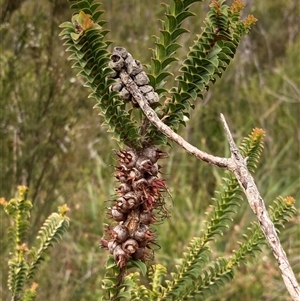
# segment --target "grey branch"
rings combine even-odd
[[[231,160],[233,163],[228,166],[228,170],[233,172],[245,194],[251,208],[257,217],[261,228],[271,248],[280,268],[284,282],[289,292],[293,299],[299,301],[300,299],[300,289],[295,276],[287,258],[286,254],[281,244],[273,223],[272,222],[266,209],[265,204],[259,192],[252,176],[247,167],[246,159],[243,158],[236,145],[233,139],[223,114],[221,114],[221,119],[229,142],[231,153]]]
[[[237,179],[246,196],[251,208],[257,217],[261,228],[271,248],[280,268],[285,285],[294,301],[300,301],[300,288],[293,271],[290,265],[285,252],[283,249],[273,223],[270,218],[266,209],[265,204],[259,192],[252,176],[247,167],[246,160],[242,156],[237,147],[233,139],[228,126],[222,113],[221,118],[227,137],[230,146],[231,154],[231,158],[223,158],[214,156],[206,153],[200,150],[186,141],[160,120],[143,95],[139,90],[136,84],[123,69],[120,73],[121,81],[134,98],[150,122],[160,131],[173,141],[182,147],[188,152],[201,160],[211,164],[231,171]]]

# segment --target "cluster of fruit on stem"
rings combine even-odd
[[[146,261],[150,260],[153,256],[151,245],[155,243],[156,236],[150,225],[156,222],[158,216],[165,216],[166,211],[163,193],[166,189],[166,185],[164,181],[158,177],[160,166],[157,162],[159,159],[165,157],[166,153],[162,152],[156,147],[151,145],[138,150],[132,148],[128,148],[117,153],[118,161],[115,173],[115,177],[119,183],[116,193],[117,197],[109,208],[109,215],[114,221],[114,225],[106,225],[106,237],[101,238],[101,247],[108,249],[113,256],[117,264],[121,269],[130,259]]]
[[[108,76],[115,79],[115,83],[110,86],[111,91],[118,91],[121,98],[125,101],[132,102],[134,107],[138,107],[138,105],[134,98],[131,94],[126,88],[123,84],[120,78],[119,73],[123,70],[129,75],[138,86],[140,91],[143,95],[147,101],[149,105],[153,105],[159,102],[159,95],[155,92],[153,86],[149,85],[150,81],[146,73],[142,69],[142,65],[139,61],[134,59],[131,55],[125,48],[121,47],[115,47],[112,54],[110,58],[109,67],[113,68],[113,72]]]
[[[156,237],[155,232],[149,227],[160,217],[164,217],[167,213],[164,200],[163,193],[166,189],[165,181],[157,177],[161,167],[157,162],[161,158],[166,157],[166,153],[160,150],[155,145],[147,145],[138,149],[129,147],[117,153],[118,163],[116,166],[115,177],[119,183],[116,193],[117,197],[108,209],[109,215],[114,221],[112,225],[106,225],[105,230],[106,234],[101,241],[101,247],[108,249],[113,256],[117,264],[121,269],[131,259],[135,260],[139,259],[145,261],[152,259],[153,255],[152,246],[155,242]],[[146,73],[142,69],[141,63],[133,58],[124,47],[115,47],[111,56],[109,66],[114,71],[108,76],[116,80],[110,87],[110,91],[118,91],[121,99],[127,102],[131,102],[134,107],[138,107],[138,104],[131,93],[127,90],[120,77],[121,72],[126,72],[136,84],[138,88],[150,105],[156,104],[159,100],[158,94],[154,91],[153,87],[149,85],[149,79]]]

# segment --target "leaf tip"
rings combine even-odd
[[[293,206],[295,204],[295,200],[292,196],[288,196],[283,199],[284,203],[288,205],[289,206]]]

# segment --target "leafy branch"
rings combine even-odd
[[[8,263],[9,270],[8,275],[8,287],[12,294],[12,301],[16,301],[20,300],[25,301],[30,301],[35,300],[38,284],[31,281],[35,276],[38,269],[42,261],[44,261],[51,247],[60,240],[63,234],[68,230],[69,224],[69,219],[66,215],[69,209],[66,205],[59,207],[58,213],[52,213],[43,224],[36,239],[40,241],[39,248],[33,247],[29,249],[26,242],[26,233],[28,232],[30,225],[29,219],[32,206],[32,202],[26,199],[28,188],[24,186],[18,186],[18,196],[8,201],[2,198],[0,199],[0,203],[4,208],[5,212],[12,218],[13,224],[9,229],[11,240],[11,257]],[[30,282],[31,284],[29,288],[25,288]]]
[[[212,1],[211,5],[202,29],[202,33],[198,35],[181,66],[180,70],[181,74],[175,78],[178,83],[177,87],[173,87],[168,92],[165,88],[163,91],[167,98],[167,100],[157,113],[160,119],[172,129],[176,132],[180,124],[185,125],[184,117],[190,118],[189,111],[195,107],[194,102],[199,98],[203,98],[203,92],[209,88],[209,83],[215,83],[218,77],[220,78],[233,58],[241,39],[249,32],[250,28],[256,21],[255,17],[249,15],[244,22],[240,18],[240,13],[244,6],[240,1],[234,1],[230,7],[223,1]],[[157,131],[155,127],[150,127],[148,134],[149,140],[159,144],[159,141],[165,141],[161,132]],[[162,65],[163,59],[152,59],[152,62],[156,62],[156,66]],[[161,73],[166,75],[168,73]],[[163,48],[162,52],[165,53]]]
[[[132,94],[147,118],[155,127],[173,141],[184,148],[189,153],[195,156],[199,159],[219,167],[224,168],[232,172],[238,181],[246,196],[249,204],[259,221],[262,230],[271,248],[280,268],[284,282],[290,294],[295,301],[300,297],[300,288],[286,255],[281,245],[278,235],[265,207],[264,202],[258,190],[254,180],[247,166],[247,158],[244,158],[236,145],[223,115],[221,114],[222,123],[230,146],[231,154],[231,158],[221,158],[206,153],[198,149],[186,141],[169,127],[161,121],[153,109],[149,105],[142,94],[139,91],[136,86],[128,76],[124,74],[121,79],[125,85]]]

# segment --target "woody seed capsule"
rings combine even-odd
[[[120,56],[124,59],[126,59],[128,55],[128,53],[126,49],[122,47],[115,47],[113,50],[113,54],[116,54]]]
[[[126,253],[130,254],[129,253],[131,254],[136,252],[136,251],[139,247],[138,242],[134,239],[131,238],[127,240],[122,244],[122,248]]]
[[[133,76],[136,75],[142,71],[142,67],[141,63],[137,60],[133,59],[133,57],[128,52],[128,55],[125,61],[125,65],[127,69],[128,74]]]
[[[111,61],[109,63],[109,67],[110,67],[116,71],[121,71],[124,66],[124,60],[121,56],[117,54],[113,54],[110,58],[111,58]]]
[[[140,224],[137,230],[134,232],[133,237],[139,242],[147,241],[150,237],[152,233],[149,231],[149,227],[147,225],[141,224]]]
[[[136,75],[134,80],[137,85],[140,86],[147,85],[150,81],[148,77],[144,71],[140,72],[140,73]]]
[[[127,216],[126,214],[119,211],[117,207],[118,206],[113,206],[111,210],[111,215],[114,220],[119,222],[121,221],[125,221]]]
[[[148,101],[149,105],[151,105],[155,104],[159,102],[159,97],[157,93],[153,91],[148,92],[145,96],[146,100]]]
[[[127,227],[123,225],[119,224],[120,225],[115,226],[112,231],[111,235],[113,239],[115,239],[118,243],[122,243],[123,242],[127,239],[129,235],[129,231]]]
[[[120,96],[123,100],[127,101],[125,100],[130,100],[131,96],[130,92],[129,92],[124,86],[120,92]]]
[[[121,183],[121,184],[117,189],[117,193],[120,195],[122,195],[130,191],[131,190],[131,186],[126,183]]]
[[[107,246],[110,253],[112,254],[115,248],[117,247],[118,243],[115,241],[109,241],[108,244],[108,246]]]
[[[120,78],[118,78],[114,81],[117,81],[112,85],[110,87],[112,92],[113,91],[122,91],[120,90],[124,87],[123,86],[122,82]]]
[[[147,225],[148,225],[154,222],[155,220],[154,214],[151,212],[147,211],[140,213],[140,223]]]
[[[117,245],[113,251],[113,254],[114,258],[117,263],[117,265],[121,268],[125,265],[128,259],[128,255],[126,253],[119,244],[118,247]]]

